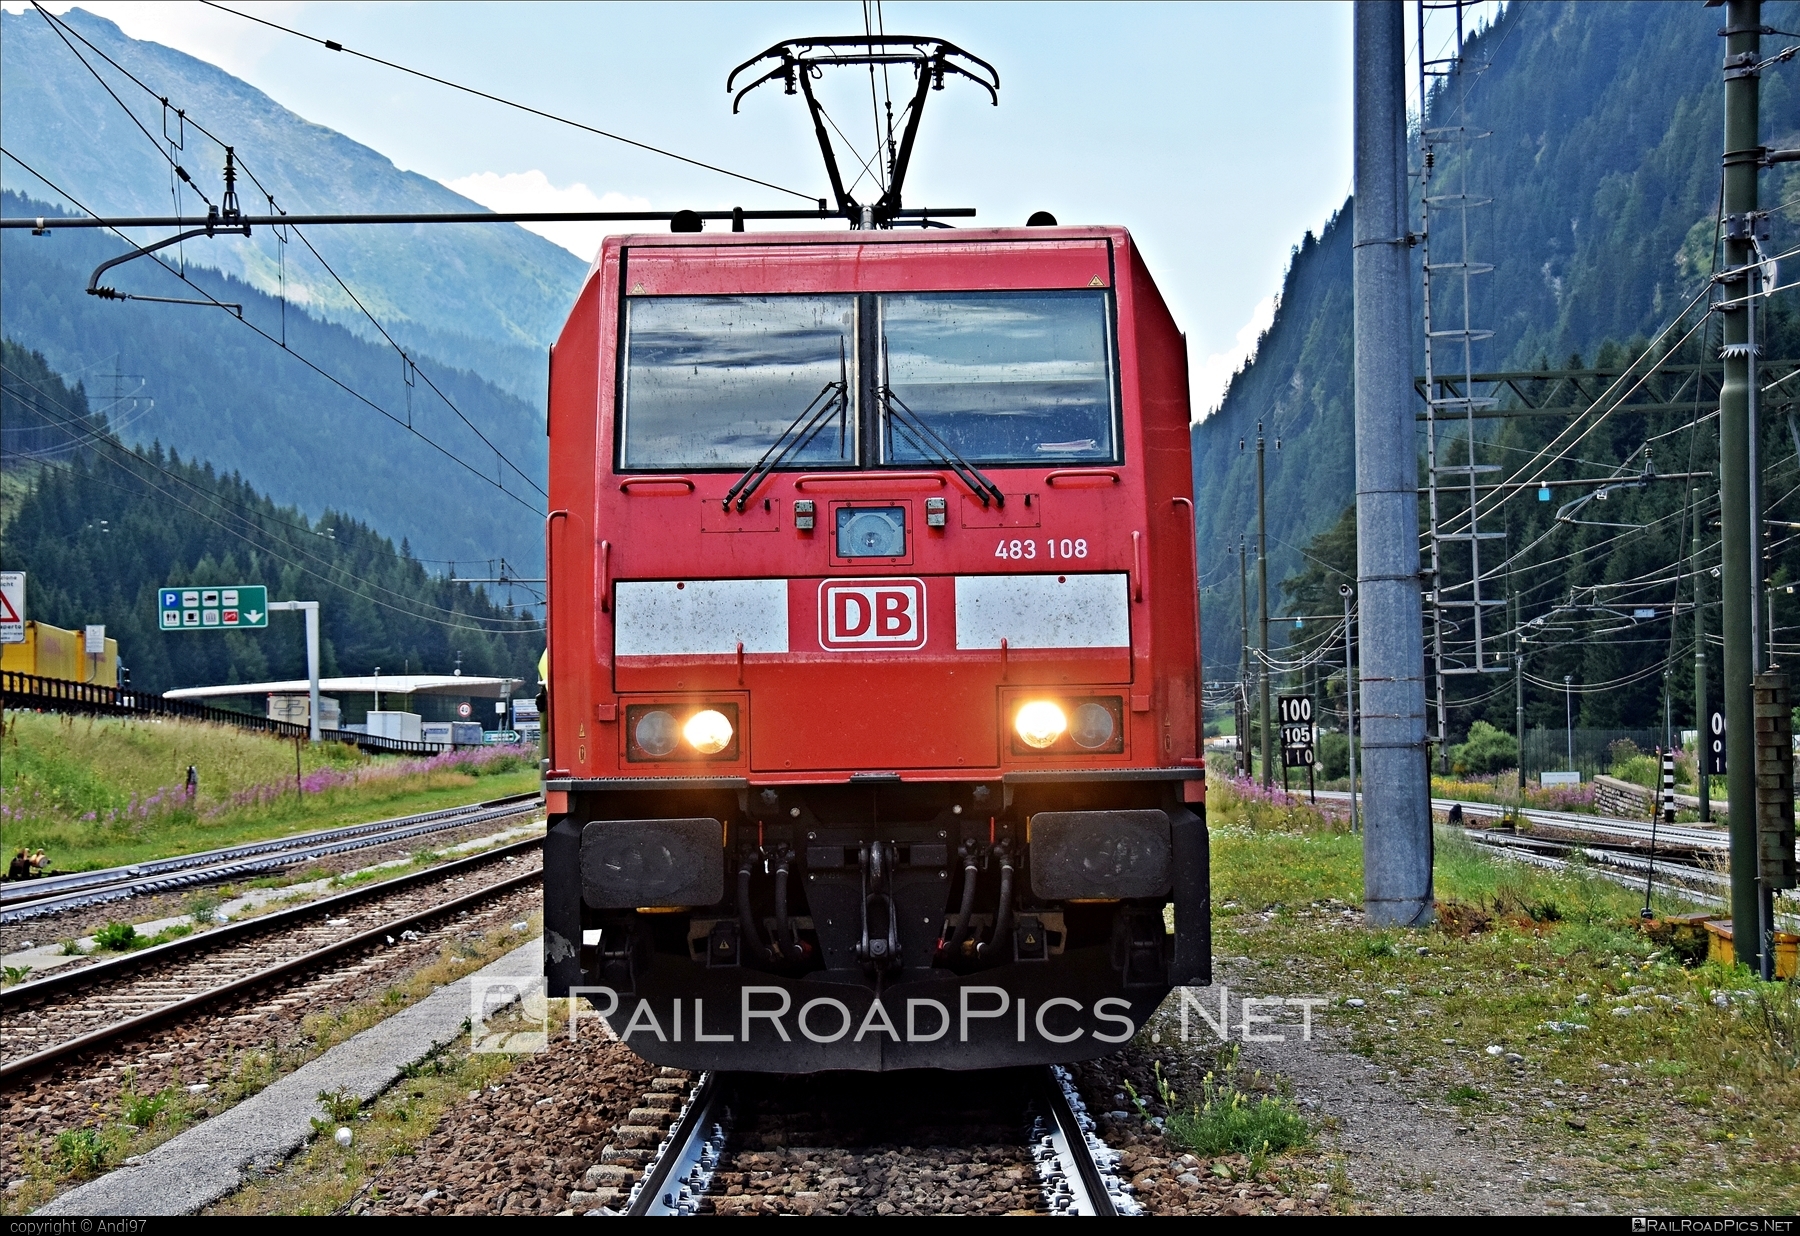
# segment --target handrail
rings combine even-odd
[[[611,546],[610,541],[603,539],[600,545],[600,608],[602,612],[611,612],[611,575],[610,564]]]
[[[691,493],[696,490],[696,483],[690,478],[683,476],[631,476],[619,479],[618,487],[620,491],[628,493],[635,487],[648,487],[662,485],[679,485],[685,487],[684,492]]]
[[[548,693],[548,680],[554,673],[554,667],[550,665],[549,654],[553,647],[552,630],[555,619],[553,586],[552,582],[556,577],[556,556],[554,550],[554,527],[557,520],[569,521],[569,511],[565,507],[549,511],[545,519],[546,555],[545,564],[544,625],[546,680],[544,688]],[[546,706],[541,710],[540,731],[542,738],[542,750],[553,759],[555,750],[554,716],[555,702],[546,698]]]
[[[1196,689],[1195,693],[1196,757],[1182,757],[1182,762],[1188,762],[1190,758],[1204,769],[1205,703],[1199,681],[1204,663],[1200,639],[1200,565],[1198,545],[1197,510],[1191,498],[1177,494],[1171,500],[1173,508],[1177,514],[1184,505],[1187,509],[1186,523],[1193,549],[1193,567],[1195,574]]]
[[[1060,469],[1049,472],[1045,477],[1045,484],[1054,488],[1058,480],[1104,480],[1112,484],[1121,483],[1121,476],[1116,472],[1104,469]]]
[[[908,485],[920,482],[931,482],[936,489],[946,487],[948,482],[942,474],[930,472],[895,472],[867,471],[841,473],[805,474],[793,479],[793,487],[799,491],[810,485],[822,487],[838,484],[854,487],[875,485],[879,486]]]

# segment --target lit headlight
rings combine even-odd
[[[635,727],[634,738],[638,747],[648,755],[655,757],[667,756],[676,749],[678,737],[678,727],[674,717],[667,711],[655,710],[642,714]]]
[[[730,720],[720,712],[712,709],[707,709],[694,714],[683,727],[682,733],[688,743],[699,752],[710,755],[723,751],[731,742],[733,730]]]
[[[1067,721],[1061,708],[1049,701],[1033,701],[1022,706],[1015,717],[1015,727],[1020,739],[1030,746],[1041,749],[1051,746],[1064,732],[1067,727]]]
[[[1102,704],[1090,701],[1082,704],[1075,711],[1069,735],[1077,745],[1088,750],[1094,750],[1105,746],[1112,741],[1115,731],[1115,724],[1112,712]]]

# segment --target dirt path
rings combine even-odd
[[[1347,1032],[1333,1025],[1328,1009],[1315,1009],[1311,1041],[1304,1040],[1297,1010],[1280,1009],[1270,1029],[1284,1034],[1283,1042],[1243,1042],[1242,1067],[1288,1078],[1294,1098],[1311,1120],[1325,1124],[1319,1135],[1319,1148],[1343,1158],[1358,1210],[1387,1214],[1484,1214],[1609,1213],[1614,1207],[1585,1186],[1577,1190],[1571,1177],[1582,1173],[1582,1167],[1513,1134],[1502,1119],[1469,1117],[1441,1099],[1456,1080],[1421,1070],[1405,1081],[1349,1049]],[[1279,978],[1243,958],[1220,963],[1216,981],[1228,984],[1235,995],[1283,990]]]

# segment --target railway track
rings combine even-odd
[[[0,885],[0,925],[117,900],[239,878],[321,858],[474,825],[494,823],[541,810],[542,797],[535,791],[467,806],[318,831],[101,870],[46,877]]]
[[[37,1071],[73,1054],[94,1049],[263,984],[318,969],[347,954],[399,940],[419,924],[468,912],[495,898],[540,880],[542,839],[534,838],[263,916],[248,919],[83,968],[54,974],[0,991],[0,1080]]]
[[[1719,831],[1686,826],[1644,822],[1523,807],[1515,813],[1535,828],[1531,835],[1491,828],[1464,827],[1464,835],[1479,846],[1546,869],[1565,870],[1577,861],[1590,873],[1624,886],[1642,890],[1649,881],[1655,891],[1721,910],[1728,906],[1730,877],[1700,862],[1729,854],[1729,836]],[[1461,806],[1464,819],[1504,820],[1511,809],[1500,805],[1464,800],[1433,798],[1433,811],[1446,814],[1454,806]],[[1317,797],[1347,803],[1350,794],[1343,791],[1320,791]],[[1792,927],[1796,917],[1777,910],[1778,919]],[[1654,842],[1655,858],[1649,854]]]
[[[666,1069],[617,1133],[622,1142],[641,1141],[665,1121],[673,1122],[654,1151],[609,1148],[608,1161],[589,1169],[588,1184],[606,1184],[605,1193],[577,1194],[578,1199],[618,1201],[605,1212],[639,1216],[679,1216],[740,1212],[766,1195],[799,1200],[825,1198],[833,1187],[868,1178],[872,1164],[910,1153],[919,1158],[900,1167],[902,1175],[986,1191],[988,1213],[1029,1211],[1068,1216],[1115,1216],[1141,1213],[1128,1188],[1115,1174],[1118,1156],[1101,1142],[1069,1072],[1054,1066],[963,1075],[794,1077],[710,1073],[693,1080]],[[817,1188],[793,1190],[792,1173],[766,1170],[770,1148],[798,1157]],[[840,1200],[812,1213],[845,1213],[851,1205]],[[857,1187],[867,1207],[869,1188]]]
[[[1461,807],[1464,818],[1501,820],[1513,812],[1534,826],[1591,838],[1597,843],[1633,848],[1647,848],[1651,842],[1652,826],[1646,822],[1527,807],[1516,809],[1507,806],[1469,800],[1433,798],[1431,802],[1434,813],[1446,814],[1454,807]],[[1655,827],[1655,841],[1659,851],[1690,850],[1696,852],[1729,851],[1729,836],[1721,830],[1658,823]],[[1321,791],[1316,794],[1318,799],[1347,804],[1351,795],[1346,791]]]

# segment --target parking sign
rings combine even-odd
[[[267,587],[260,585],[194,588],[171,586],[159,589],[159,627],[165,631],[216,629],[262,629],[268,626]]]

